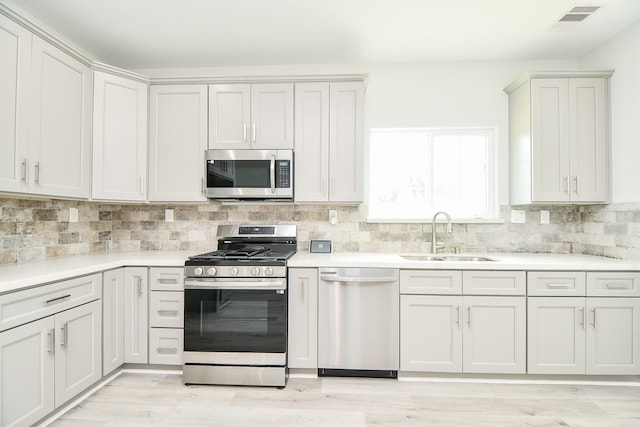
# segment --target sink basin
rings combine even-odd
[[[466,261],[477,262],[496,261],[494,260],[489,258],[478,256],[471,256],[455,255],[453,256],[444,256],[443,258],[447,261]]]
[[[440,256],[418,255],[401,255],[401,257],[407,260],[416,261],[443,261],[447,260],[445,258]]]
[[[478,256],[452,255],[439,256],[435,255],[401,255],[402,258],[407,260],[414,261],[438,261],[461,262],[477,262],[496,261],[494,259]]]

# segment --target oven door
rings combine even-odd
[[[282,365],[286,364],[287,313],[286,278],[266,279],[250,279],[202,279],[185,281],[184,326],[184,363],[200,363],[242,365]]]
[[[291,199],[293,195],[293,150],[206,150],[206,196],[212,198],[262,198],[266,199],[275,198]]]

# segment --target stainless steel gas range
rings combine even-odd
[[[185,262],[184,361],[183,379],[185,384],[207,384],[252,385],[285,387],[287,375],[287,260],[296,253],[296,225],[218,226],[218,250],[191,257]]]

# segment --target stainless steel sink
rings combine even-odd
[[[401,255],[402,258],[407,260],[414,261],[438,261],[461,262],[479,262],[496,261],[490,258],[478,256],[452,255],[436,256],[438,255]]]

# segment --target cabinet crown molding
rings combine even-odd
[[[528,71],[524,73],[504,88],[503,91],[509,94],[526,82],[535,78],[610,78],[615,70],[564,70],[560,71],[556,70],[557,71]]]

